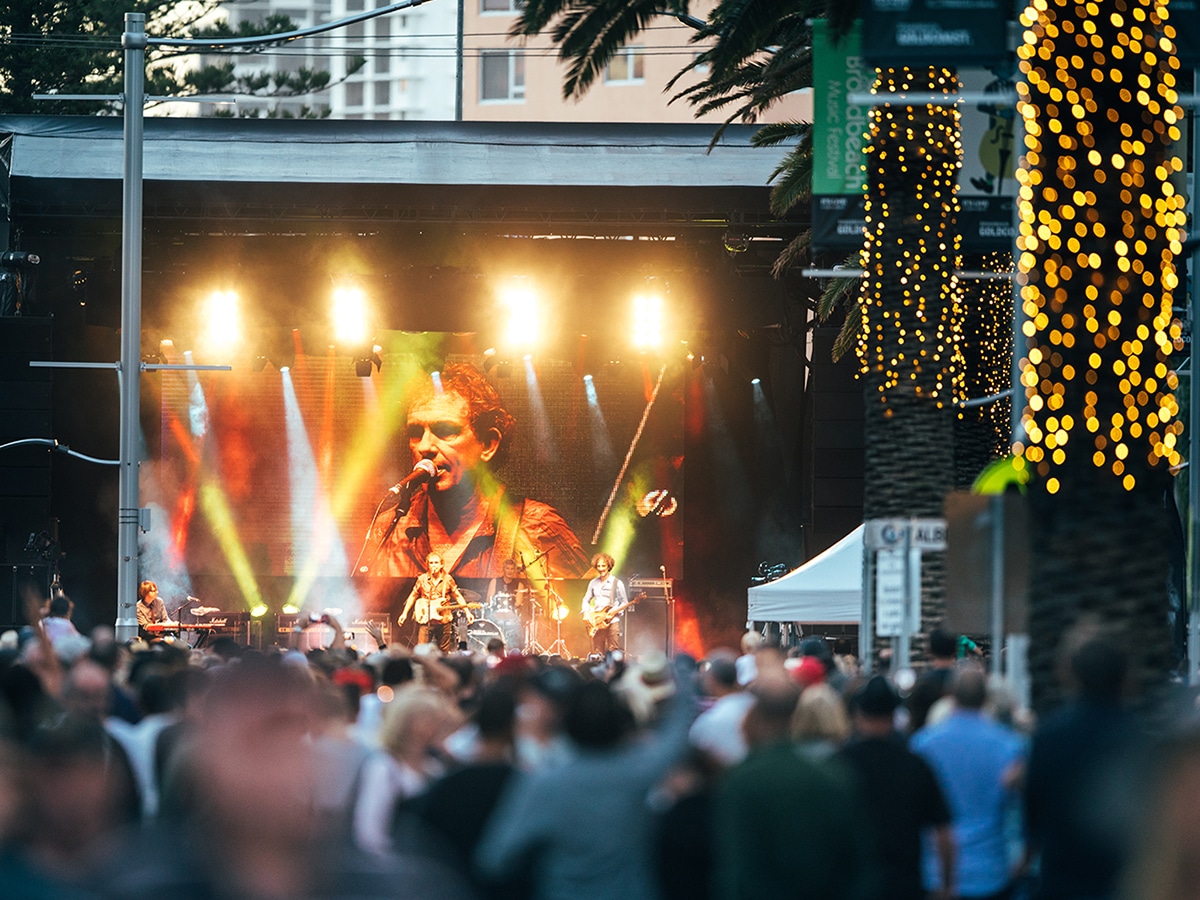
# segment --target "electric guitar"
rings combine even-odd
[[[608,627],[622,613],[628,608],[637,604],[648,595],[643,592],[632,599],[615,607],[598,609],[585,616],[588,636],[593,637],[598,631]]]
[[[476,602],[465,602],[461,604],[431,601],[426,598],[418,598],[414,612],[416,622],[421,625],[425,625],[431,622],[439,622],[446,624],[451,622],[455,611],[461,609],[481,609],[483,604]],[[402,615],[398,620],[398,624],[403,625],[408,615]]]

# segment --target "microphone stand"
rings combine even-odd
[[[545,580],[547,595],[547,602],[552,603],[553,609],[551,615],[554,620],[556,637],[554,642],[544,652],[550,655],[558,654],[562,658],[570,659],[571,655],[562,637],[561,625],[563,617],[560,613],[565,607],[561,597],[554,588],[550,577],[549,548],[542,554],[547,557],[545,568],[546,570]]]
[[[550,652],[538,642],[538,610],[544,611],[531,590],[530,599],[532,606],[526,633],[526,643],[525,652],[529,655],[542,655]],[[541,558],[547,557],[550,552],[549,548],[527,563],[524,559],[523,553],[517,552],[522,564],[519,571],[527,571],[529,566]],[[546,588],[548,594],[550,589],[548,579],[546,579]]]
[[[371,528],[383,509],[384,505],[393,493],[389,490],[378,504],[368,527],[362,546],[351,571],[351,577],[360,573],[363,567],[369,572],[376,562],[383,547],[394,532],[401,517],[406,514],[411,506],[413,492],[408,492],[406,497],[403,489],[398,496],[393,517],[375,548],[368,563],[365,567],[359,566],[371,539]]]

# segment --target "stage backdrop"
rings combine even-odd
[[[157,579],[170,611],[191,594],[206,606],[245,611],[263,602],[274,611],[289,601],[305,610],[340,608],[350,617],[395,611],[411,585],[406,579],[351,578],[374,512],[389,487],[412,471],[403,418],[406,391],[443,361],[466,362],[485,372],[518,422],[508,439],[508,456],[496,472],[511,492],[549,503],[563,515],[588,555],[603,549],[617,559],[620,576],[658,577],[663,566],[678,574],[682,564],[683,361],[667,365],[646,356],[598,366],[588,374],[579,360],[486,357],[461,336],[391,332],[380,338],[382,366],[363,379],[345,354],[301,351],[260,369],[244,363],[227,372],[161,373],[162,438],[159,458],[142,467],[142,496],[152,499],[152,527],[143,540],[142,577]],[[554,585],[576,615],[583,584],[575,582]],[[483,591],[487,585],[467,582],[463,587]]]

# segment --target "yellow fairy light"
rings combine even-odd
[[[1172,318],[1173,292],[1179,284],[1173,256],[1181,251],[1184,203],[1169,180],[1184,164],[1173,152],[1182,117],[1176,85],[1177,61],[1173,52],[1165,0],[1093,0],[1079,6],[1074,0],[1035,0],[1020,14],[1023,31],[1017,59],[1025,77],[1018,91],[1018,112],[1024,124],[1026,151],[1019,176],[1017,258],[1026,345],[1020,380],[1026,392],[1025,428],[1027,439],[1018,451],[1046,479],[1045,488],[1053,493],[1062,487],[1063,470],[1076,452],[1132,490],[1146,466],[1179,461],[1174,376],[1167,363],[1168,354],[1180,344],[1179,325]],[[1084,427],[1085,440],[1068,441],[1076,422]]]

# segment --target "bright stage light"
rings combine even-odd
[[[281,612],[286,615],[295,615],[299,613],[299,608],[293,603],[289,602],[282,607]]]
[[[633,344],[636,349],[644,351],[656,349],[662,345],[663,319],[663,302],[661,296],[651,293],[635,295],[633,303]]]
[[[751,384],[756,386],[761,384],[761,379],[757,377],[755,377],[751,379]]]
[[[505,343],[511,348],[532,348],[537,346],[541,336],[538,300],[532,289],[524,285],[513,285],[504,289],[500,295],[500,303],[507,316],[504,325],[504,333]]]
[[[367,306],[365,294],[360,288],[353,286],[339,286],[334,289],[332,299],[331,318],[335,340],[340,344],[361,344],[367,340],[369,327]]]
[[[250,611],[250,615],[255,618],[262,618],[268,611],[268,607],[264,604],[260,604],[253,607]]]
[[[241,325],[239,305],[239,298],[236,292],[229,290],[218,290],[209,295],[205,304],[205,327],[206,345],[215,350],[230,350],[237,346],[241,339]]]

